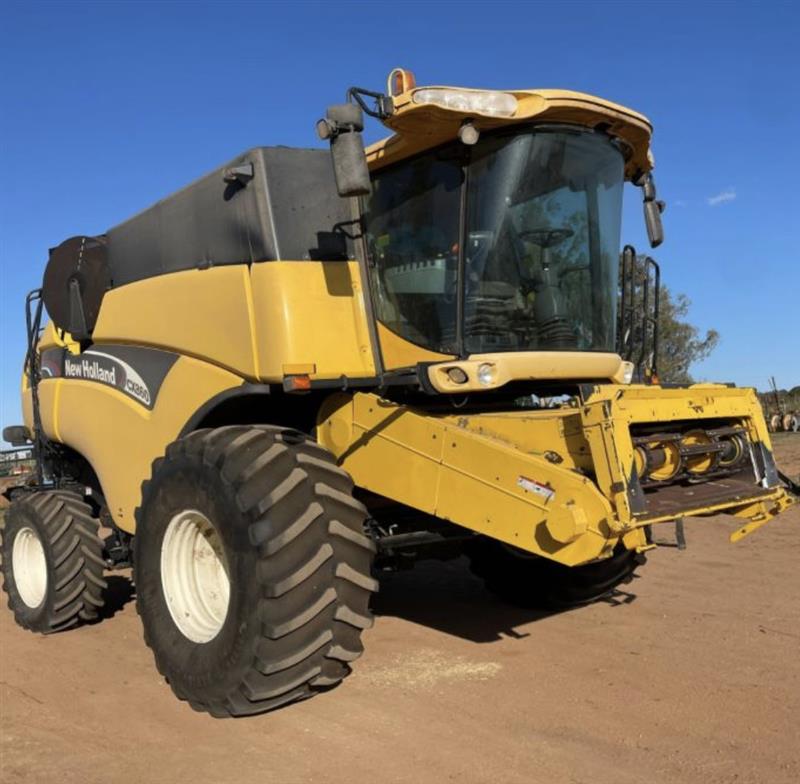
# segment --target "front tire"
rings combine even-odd
[[[263,712],[310,696],[341,681],[363,649],[359,636],[373,621],[367,604],[378,583],[369,575],[375,547],[363,530],[367,510],[352,497],[352,482],[329,452],[299,432],[267,426],[233,426],[194,432],[169,446],[165,457],[155,462],[152,479],[144,484],[135,540],[134,577],[146,642],[153,651],[158,668],[179,698],[215,716],[236,716]]]
[[[11,503],[6,514],[0,549],[1,568],[4,580],[3,588],[8,595],[8,604],[20,626],[29,630],[46,634],[63,630],[85,621],[95,620],[103,603],[103,593],[107,585],[104,579],[103,543],[98,534],[98,522],[92,515],[90,508],[77,493],[60,490],[30,492]]]
[[[493,539],[479,537],[471,546],[467,554],[474,574],[484,580],[487,589],[507,602],[521,606],[545,609],[567,609],[588,604],[608,596],[620,585],[631,581],[636,569],[645,562],[645,555],[619,548],[610,558],[579,566],[569,567],[546,558],[533,555]]]

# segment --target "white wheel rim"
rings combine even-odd
[[[14,580],[18,593],[25,604],[32,609],[40,606],[45,598],[47,587],[47,564],[42,542],[37,532],[32,527],[22,527],[15,536],[12,549],[12,567]]]
[[[227,614],[230,591],[230,578],[221,538],[211,521],[198,510],[184,510],[173,517],[166,530],[161,549],[161,577],[163,593],[173,620],[184,636],[196,643],[207,643],[215,638],[224,624]]]

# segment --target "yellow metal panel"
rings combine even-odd
[[[783,487],[777,487],[770,494],[749,498],[740,498],[734,502],[728,501],[701,506],[693,505],[688,500],[686,508],[677,514],[664,515],[660,517],[646,518],[642,521],[634,524],[643,525],[650,525],[667,522],[672,522],[678,517],[694,516],[699,517],[709,516],[721,512],[746,519],[757,518],[766,522],[794,503],[793,499]],[[767,517],[763,518],[764,513]]]
[[[551,460],[565,468],[588,470],[593,468],[589,446],[583,431],[579,410],[564,408],[507,412],[488,412],[473,416],[448,415],[446,421],[457,426],[500,441],[523,452]]]
[[[564,563],[577,564],[608,554],[616,540],[610,526],[610,506],[589,480],[580,475],[492,438],[485,437],[446,417],[425,415],[370,394],[357,394],[348,400],[342,395],[322,413],[317,432],[320,441],[333,451],[359,486],[412,507]]]
[[[768,522],[775,516],[797,502],[796,498],[784,492],[778,497],[759,500],[738,510],[734,514],[739,517],[749,519],[749,523],[730,534],[730,541],[734,543],[739,541]]]
[[[521,352],[472,354],[468,360],[452,361],[428,367],[428,378],[436,390],[446,393],[454,393],[495,389],[513,381],[558,379],[608,381],[622,382],[627,364],[615,353],[552,351]],[[466,381],[458,383],[450,379],[449,371],[453,368],[460,368],[466,376]],[[478,379],[478,370],[483,366],[490,368],[491,376],[489,383],[481,384]]]
[[[57,330],[52,322],[48,321],[45,326],[38,344],[39,351],[49,348],[56,347],[65,347],[71,340],[65,340],[66,335]]]
[[[251,269],[257,340],[258,361],[262,379],[279,382],[283,377],[283,365],[316,365],[315,379],[336,378],[342,375],[357,377],[374,377],[375,371],[358,262],[281,261],[256,264]]]
[[[543,460],[463,430],[448,428],[437,508],[441,516],[532,552],[545,555],[566,563],[579,563],[600,556],[609,546],[609,509],[607,503],[591,484],[578,475]],[[585,537],[560,536],[563,531],[575,530],[581,522]],[[542,496],[533,487],[546,487],[547,496]]]
[[[56,411],[56,404],[59,396],[59,392],[62,381],[59,379],[47,379],[40,383],[38,389],[41,422],[45,433],[56,440],[60,440],[60,434],[58,428],[58,419]],[[30,425],[32,430],[32,415]]]
[[[418,362],[436,362],[453,359],[454,355],[443,354],[429,350],[408,341],[378,322],[377,329],[383,361],[386,369],[391,369],[415,366]]]
[[[74,448],[88,460],[97,474],[115,523],[128,532],[135,532],[134,510],[140,504],[141,484],[150,476],[152,463],[178,435],[188,418],[210,398],[221,392],[241,384],[241,378],[210,364],[182,356],[173,367],[160,388],[155,408],[150,411],[121,392],[107,385],[76,379],[60,379],[43,382],[40,387],[43,398],[49,402],[52,390],[59,387],[57,439]],[[45,430],[53,436],[54,431],[51,422],[45,421]]]
[[[347,468],[360,486],[430,513],[435,512],[437,479],[436,472],[430,469],[440,461],[443,438],[443,426],[436,418],[403,416],[407,410],[373,395],[352,395],[338,394],[330,398],[320,411],[317,434],[318,440],[344,461]]]
[[[43,428],[50,437],[59,440],[56,411],[61,380],[45,378],[41,383],[39,389],[40,413]],[[36,349],[40,352],[54,348],[65,348],[73,354],[78,352],[80,348],[79,344],[72,339],[70,335],[57,329],[52,322],[48,320],[43,330]],[[33,429],[32,397],[27,376],[27,368],[24,368],[21,381],[21,389],[23,422],[32,433]]]
[[[282,371],[284,376],[291,375],[312,375],[316,373],[316,365],[312,363],[299,363],[297,364],[283,364]]]
[[[366,434],[368,448],[356,448],[348,457],[358,461],[358,475],[364,479],[366,488],[432,514],[436,512],[438,476],[435,467],[441,462],[444,437],[444,427],[436,418],[415,416],[402,407],[370,394],[359,394],[354,397],[353,419],[356,433]]]
[[[377,330],[384,362],[387,369],[415,366],[418,362],[437,363],[428,367],[428,378],[435,389],[446,394],[498,388],[512,381],[523,380],[564,379],[622,382],[627,364],[615,353],[555,351],[501,352],[473,354],[466,360],[457,360],[455,356],[432,351],[410,342],[378,322]],[[478,368],[485,363],[491,365],[494,372],[490,385],[480,385],[477,376]],[[459,385],[450,379],[448,372],[453,367],[459,367],[467,376],[467,381]]]
[[[104,297],[92,338],[97,342],[110,342],[162,348],[186,355],[199,357],[251,379],[258,378],[251,322],[255,319],[249,295],[249,269],[247,265],[229,265],[202,270],[189,270],[153,277],[110,290]]]

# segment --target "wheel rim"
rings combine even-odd
[[[161,556],[161,577],[163,593],[173,620],[183,635],[195,643],[207,643],[215,638],[223,626],[227,615],[230,591],[229,569],[219,533],[209,519],[198,510],[184,510],[173,517],[168,526],[162,543]]]
[[[42,542],[37,532],[31,526],[20,529],[14,539],[12,551],[12,570],[17,590],[23,602],[32,609],[40,606],[44,601],[47,589],[47,564]]]

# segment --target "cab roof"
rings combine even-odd
[[[480,131],[530,122],[565,123],[601,129],[623,141],[627,147],[625,174],[629,180],[651,170],[654,164],[650,146],[653,126],[645,116],[618,104],[582,92],[554,89],[527,89],[496,91],[434,86],[416,87],[410,73],[397,69],[389,76],[394,111],[382,121],[395,134],[370,146],[366,151],[370,170],[378,169],[455,139],[462,124],[468,119]],[[447,108],[437,103],[420,101],[426,91],[449,90],[473,94],[505,93],[516,98],[516,109],[510,117],[484,114],[479,111]],[[401,87],[392,91],[393,83]]]

